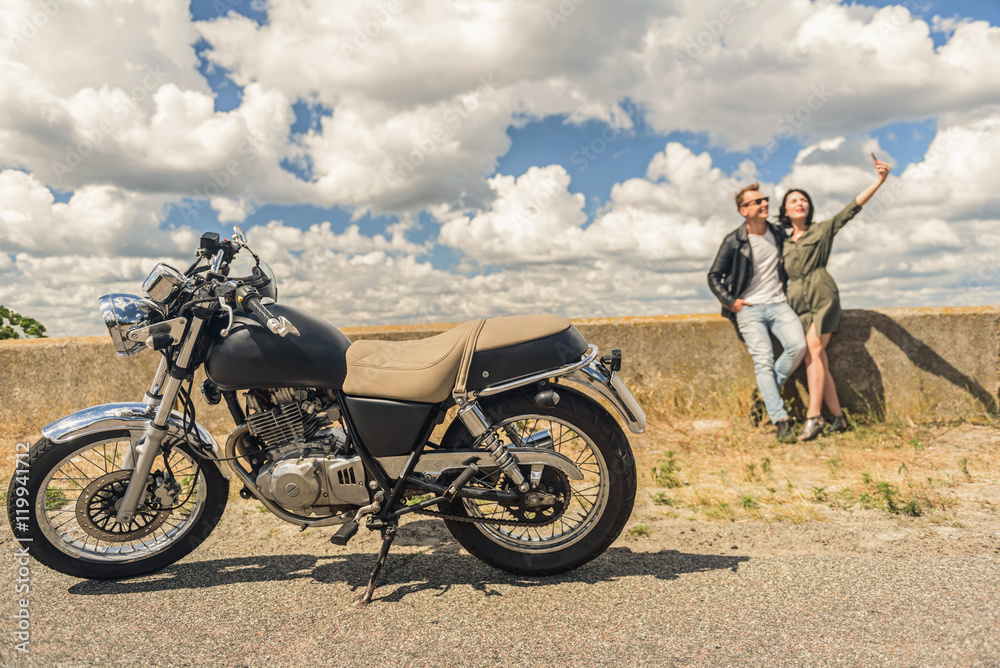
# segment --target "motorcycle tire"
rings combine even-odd
[[[48,567],[71,576],[90,579],[118,579],[154,572],[188,555],[207,538],[222,517],[228,498],[229,482],[213,463],[200,460],[185,442],[171,444],[168,468],[179,489],[161,499],[152,493],[141,504],[132,523],[124,527],[113,520],[115,503],[123,495],[130,471],[121,469],[122,458],[130,446],[128,432],[87,434],[59,444],[43,438],[30,448],[27,458],[19,461],[11,479],[7,499],[9,521],[15,537],[28,546],[32,557]],[[153,474],[162,476],[168,469],[161,454],[154,463]]]
[[[572,460],[585,474],[584,480],[574,480],[550,467],[544,469],[541,487],[561,498],[561,502],[548,508],[504,507],[494,503],[459,498],[438,507],[448,514],[537,522],[553,517],[549,524],[540,526],[512,526],[445,519],[445,523],[454,537],[469,553],[493,567],[519,575],[553,575],[574,569],[602,554],[620,534],[632,512],[636,489],[636,475],[634,458],[624,433],[613,417],[591,398],[568,388],[558,387],[559,401],[555,407],[539,407],[528,393],[509,393],[481,400],[479,404],[504,435],[507,428],[515,427],[521,438],[534,435],[533,445],[544,443]],[[444,435],[440,448],[471,448],[471,436],[461,423],[456,421]],[[502,475],[494,473],[492,479],[477,480],[472,483],[494,487],[505,484]],[[551,444],[545,440],[547,430]]]

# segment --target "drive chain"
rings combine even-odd
[[[450,520],[459,522],[487,524],[501,526],[545,526],[553,523],[560,519],[564,513],[566,508],[565,503],[555,515],[540,522],[535,522],[519,520],[510,520],[494,519],[482,517],[472,517],[465,515],[459,515],[423,509],[424,510],[413,511],[418,514],[431,516],[446,520]]]
[[[563,515],[572,497],[564,474],[560,474],[567,485],[565,502],[561,503],[556,513],[552,517],[547,517],[542,521],[518,520],[507,520],[482,517],[473,517],[423,509],[414,512],[421,514],[459,522],[487,524],[498,526],[528,526],[533,527],[550,525],[559,520]],[[506,477],[502,475],[497,484],[502,487]]]

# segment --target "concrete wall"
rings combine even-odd
[[[828,351],[841,400],[849,409],[877,417],[894,416],[917,421],[996,414],[1000,387],[1000,307],[858,310],[846,312],[840,332],[834,336]],[[574,320],[579,329],[604,352],[621,347],[624,357],[623,375],[644,407],[651,415],[725,418],[746,413],[755,382],[750,358],[728,321],[715,315]],[[130,358],[116,357],[109,337],[0,341],[0,445],[35,437],[43,425],[75,410],[100,403],[141,400],[159,358],[148,351]],[[397,340],[429,336],[448,329],[448,324],[343,329],[351,339],[372,338]],[[197,392],[198,419],[217,435],[227,434],[232,425],[225,408],[207,406]],[[785,392],[792,401],[800,400],[806,385],[801,367]]]

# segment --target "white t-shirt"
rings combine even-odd
[[[786,297],[778,273],[779,256],[776,241],[769,227],[763,235],[748,234],[753,256],[754,272],[750,285],[739,297],[750,304],[768,304],[786,302]]]

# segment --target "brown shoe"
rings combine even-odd
[[[821,434],[827,425],[822,415],[813,417],[809,417],[805,422],[801,433],[798,438],[799,441],[807,441],[812,440]]]

